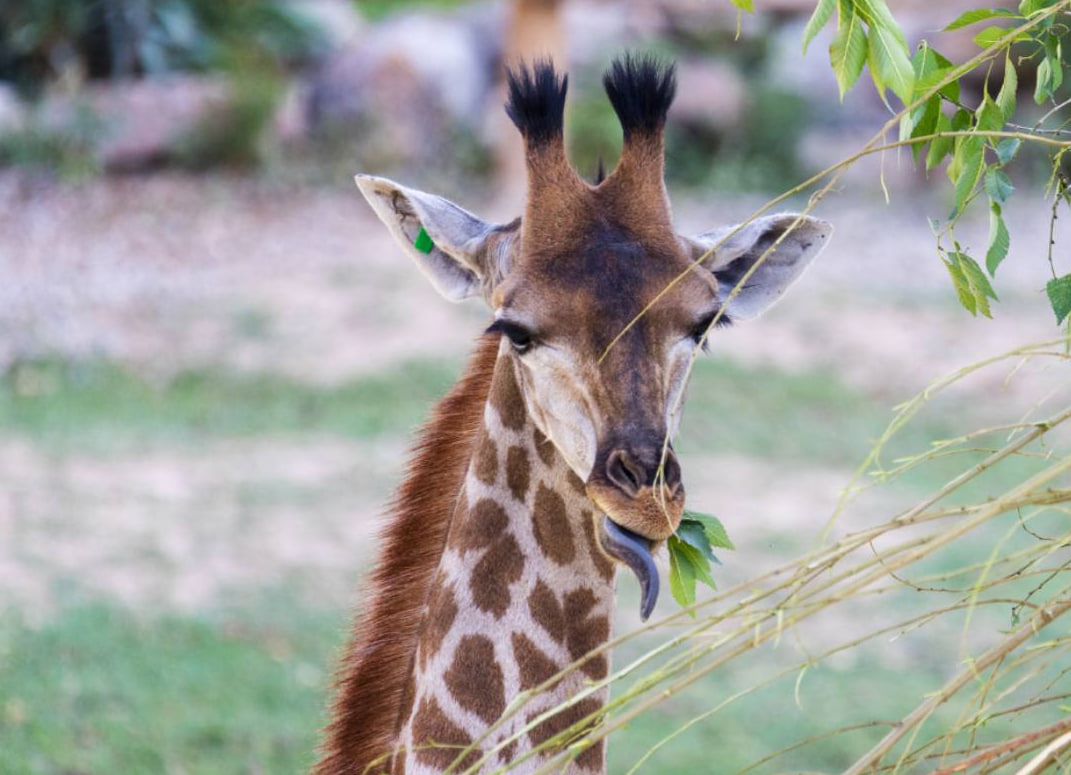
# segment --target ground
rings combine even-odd
[[[376,543],[377,515],[400,477],[411,431],[450,384],[488,316],[478,304],[452,305],[440,299],[395,247],[353,188],[293,189],[250,179],[161,175],[100,180],[71,187],[10,175],[0,177],[0,364],[6,372],[0,391],[0,742],[14,773],[294,772],[310,762],[334,660]],[[1059,334],[1043,296],[1048,215],[1038,192],[1023,190],[1011,211],[1012,253],[999,275],[995,320],[974,319],[957,306],[925,219],[948,208],[937,196],[893,191],[893,205],[848,191],[819,210],[837,228],[830,247],[787,299],[760,321],[716,334],[711,353],[697,368],[680,448],[690,507],[720,515],[739,548],[715,571],[720,584],[733,584],[812,545],[854,470],[899,403],[939,376],[981,357]],[[1067,383],[1058,366],[1029,364],[1007,382],[1010,364],[959,388],[907,435],[905,450],[1012,411]],[[733,734],[724,769],[745,765],[777,746],[746,718],[776,706],[783,742],[818,730],[816,717],[782,697],[694,731],[652,761],[656,772],[693,772],[707,760],[707,741]],[[860,704],[895,717],[949,665],[921,659],[908,679],[898,673],[894,649],[880,665],[846,661],[808,685],[801,708],[817,708],[849,686]],[[641,751],[748,679],[747,671],[719,677],[611,741],[611,772],[624,773]],[[745,217],[761,200],[691,196],[676,209],[682,230],[696,232]],[[837,530],[886,517],[941,482],[941,470],[867,497]],[[799,764],[834,770],[854,748],[828,745]],[[635,589],[624,579],[618,628],[635,627]],[[981,250],[986,224],[977,223],[964,240]],[[459,192],[444,192],[478,212],[482,203]],[[838,703],[835,716],[853,720],[854,703]],[[675,604],[665,594],[658,611],[669,614]]]

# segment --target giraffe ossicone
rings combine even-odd
[[[496,771],[531,773],[560,756],[565,773],[599,773],[605,770],[604,742],[598,731],[606,696],[616,564],[626,564],[641,580],[643,619],[657,599],[658,573],[651,555],[678,527],[685,506],[680,467],[669,440],[678,430],[688,362],[715,322],[750,320],[778,299],[828,242],[831,225],[813,218],[781,214],[687,238],[674,232],[665,186],[663,129],[675,91],[674,68],[649,58],[624,57],[614,62],[603,82],[625,136],[620,162],[608,177],[593,184],[581,180],[566,159],[562,128],[567,82],[548,62],[510,71],[507,111],[525,140],[528,193],[523,216],[507,224],[489,224],[445,199],[372,176],[357,176],[359,188],[400,245],[443,296],[454,301],[481,297],[493,311],[493,322],[478,342],[468,369],[425,427],[382,537],[381,555],[369,583],[371,594],[340,668],[338,692],[316,775],[375,773],[405,775]],[[521,708],[506,709],[522,691],[533,694]],[[589,734],[592,745],[567,746],[576,736]]]

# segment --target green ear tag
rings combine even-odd
[[[415,240],[414,247],[419,251],[426,254],[430,254],[434,247],[434,244],[430,237],[424,228],[421,227]]]

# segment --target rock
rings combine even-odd
[[[325,124],[388,115],[398,107],[397,103],[403,94],[411,98],[417,91],[429,112],[442,111],[453,121],[469,127],[477,122],[492,81],[488,59],[497,49],[478,33],[478,29],[461,18],[422,13],[395,15],[377,26],[359,41],[346,47],[328,59],[310,81],[311,114],[315,122]],[[393,95],[395,81],[400,93]]]
[[[40,108],[39,119],[43,127],[56,132],[70,132],[77,126],[82,134],[87,122],[100,125],[94,141],[100,163],[110,169],[137,169],[156,163],[167,158],[181,139],[197,129],[214,112],[225,108],[229,98],[229,85],[225,78],[218,76],[176,76],[158,79],[124,80],[92,85],[74,94],[52,94],[46,97]]]

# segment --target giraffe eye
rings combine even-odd
[[[691,339],[697,344],[702,344],[704,351],[708,350],[709,342],[709,336],[705,336],[718,313],[717,309],[697,322],[689,334]],[[717,323],[718,328],[729,326],[732,322],[728,315],[723,313]]]
[[[487,329],[487,333],[493,333],[497,332],[504,335],[509,339],[512,346],[518,354],[523,354],[529,351],[534,345],[534,339],[530,331],[520,325],[500,319],[493,324]]]

